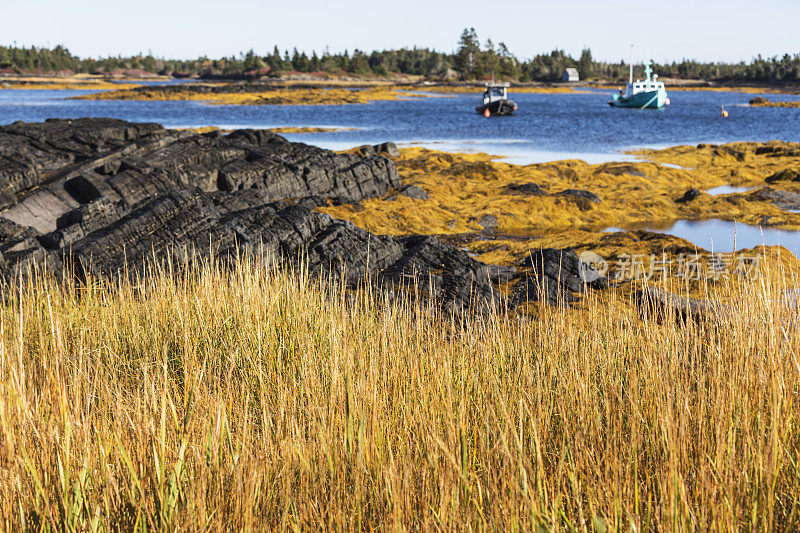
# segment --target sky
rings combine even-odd
[[[800,41],[795,37],[800,19],[800,0],[672,0],[665,2],[636,2],[584,0],[479,0],[406,0],[399,2],[356,0],[285,0],[280,2],[247,0],[141,0],[118,2],[111,0],[0,0],[0,45],[49,46],[64,45],[80,57],[125,56],[151,52],[158,57],[183,58],[231,56],[252,49],[261,54],[270,53],[276,43],[280,48],[337,52],[357,48],[366,51],[418,46],[447,52],[455,50],[462,29],[474,26],[482,42],[490,38],[496,43],[502,41],[522,60],[558,48],[577,56],[584,47],[590,47],[596,59],[617,61],[628,58],[631,43],[635,46],[637,62],[648,55],[658,62],[687,58],[705,61],[748,61],[759,53],[766,57],[800,53]]]

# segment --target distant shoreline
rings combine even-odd
[[[103,90],[120,88],[120,84],[145,84],[149,82],[200,83],[259,85],[276,87],[309,88],[330,86],[347,87],[360,87],[390,85],[417,86],[421,88],[451,88],[455,91],[471,88],[482,88],[487,81],[482,80],[464,81],[449,81],[429,80],[419,76],[402,76],[380,77],[295,75],[249,79],[238,77],[221,78],[177,77],[159,75],[143,76],[138,72],[135,76],[78,74],[66,76],[57,74],[11,75],[0,74],[0,89],[17,88],[35,89],[40,88],[80,88]],[[682,79],[661,77],[661,81],[671,90],[728,90],[752,93],[761,92],[782,92],[792,94],[800,93],[800,84],[753,82],[732,80],[716,81],[701,79]],[[599,89],[616,89],[625,84],[627,80],[606,80],[591,79],[574,83],[556,82],[510,82],[513,88],[548,89],[557,89],[562,93],[566,89],[594,88]]]

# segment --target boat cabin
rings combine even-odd
[[[629,89],[632,94],[636,94],[642,92],[649,92],[661,90],[665,90],[664,82],[658,82],[657,79],[658,75],[654,74],[652,79],[642,80],[638,80],[631,84]]]
[[[653,92],[661,90],[664,91],[665,87],[664,83],[657,81],[659,75],[655,74],[652,74],[652,70],[649,62],[647,61],[645,70],[646,78],[645,80],[639,80],[629,82],[627,89],[629,95],[633,95],[645,92]]]
[[[483,95],[483,104],[485,105],[492,102],[508,99],[507,90],[510,84],[506,82],[507,83],[488,83],[485,85],[486,89]]]

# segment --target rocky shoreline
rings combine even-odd
[[[480,154],[448,154],[413,148],[400,151],[391,142],[336,152],[289,141],[269,130],[168,130],[157,124],[137,124],[114,119],[95,118],[0,125],[0,276],[7,284],[37,269],[84,280],[90,277],[113,278],[121,273],[145,276],[153,261],[175,268],[208,260],[229,263],[249,254],[267,258],[274,267],[304,267],[316,274],[343,273],[351,285],[367,282],[395,294],[422,294],[448,309],[521,309],[536,301],[564,307],[576,304],[586,289],[606,289],[610,282],[580,260],[577,252],[592,251],[613,262],[623,254],[668,254],[673,257],[697,252],[697,247],[679,238],[641,230],[610,233],[585,226],[622,225],[633,216],[690,216],[694,213],[730,214],[738,220],[757,214],[771,216],[771,223],[792,229],[800,215],[787,211],[800,199],[795,168],[800,147],[786,143],[742,143],[719,146],[679,147],[640,154],[654,162],[594,165],[573,161],[524,166],[509,165]],[[755,187],[753,191],[711,197],[688,185],[706,188],[735,179]],[[771,254],[791,273],[797,260],[777,248]],[[636,283],[614,281],[612,285],[631,295]],[[667,159],[686,164],[679,168],[659,165]]]
[[[39,268],[62,275],[113,277],[123,272],[145,275],[150,260],[178,265],[211,258],[226,262],[250,253],[267,257],[276,266],[302,264],[314,273],[343,272],[353,284],[368,280],[394,293],[412,286],[447,308],[484,309],[520,306],[530,301],[547,301],[558,306],[571,301],[585,288],[579,277],[580,263],[573,250],[552,250],[540,262],[516,267],[483,264],[461,249],[430,236],[381,236],[314,210],[323,205],[352,204],[403,190],[395,163],[384,154],[397,154],[392,143],[359,149],[357,153],[337,153],[287,140],[266,130],[239,130],[229,133],[168,130],[157,124],[137,124],[101,118],[11,124],[0,128],[0,270],[6,283]],[[545,290],[530,290],[538,284]]]

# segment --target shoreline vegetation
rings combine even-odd
[[[401,78],[436,81],[460,81],[497,79],[518,82],[554,82],[560,80],[565,68],[576,68],[583,80],[618,84],[627,79],[628,69],[625,61],[598,61],[588,47],[576,59],[560,49],[526,58],[518,58],[503,42],[494,43],[490,38],[482,44],[474,28],[466,28],[461,34],[452,53],[420,48],[376,51],[351,50],[335,53],[278,49],[242,52],[237,56],[217,58],[169,59],[140,54],[132,57],[80,58],[73,55],[62,44],[52,48],[0,46],[0,75],[91,74],[112,77],[149,77],[166,76],[178,78],[230,79],[251,79],[301,76],[397,79]],[[781,57],[764,58],[759,55],[748,62],[730,63],[700,62],[691,60],[653,65],[661,77],[738,85],[762,84],[786,87],[800,85],[800,54],[786,54]]]
[[[793,414],[800,412],[798,307],[780,303],[787,285],[766,280],[730,289],[725,312],[681,319],[669,313],[657,321],[611,291],[587,293],[579,310],[541,305],[533,321],[512,314],[452,315],[418,301],[385,298],[378,290],[344,288],[339,277],[311,278],[303,271],[275,271],[244,259],[232,266],[203,265],[175,272],[154,268],[146,282],[86,280],[83,284],[34,275],[18,286],[5,288],[0,313],[0,428],[0,521],[39,530],[243,529],[347,530],[564,529],[625,530],[736,529],[795,530],[800,518],[800,431]]]
[[[231,87],[245,85],[290,89],[297,88],[361,88],[395,86],[410,90],[449,93],[470,93],[483,90],[483,80],[462,81],[429,80],[419,76],[350,76],[342,74],[318,73],[287,73],[280,76],[249,80],[225,79],[184,78],[167,76],[144,77],[135,73],[130,75],[123,73],[113,75],[69,74],[0,75],[0,89],[40,89],[45,90],[68,89],[91,90],[115,90],[142,87],[149,82],[162,81],[163,85],[149,86],[154,89],[176,86],[193,87],[230,85]],[[671,91],[726,91],[748,93],[800,94],[800,85],[738,82],[734,81],[711,81],[704,79],[687,79],[660,77]],[[584,80],[576,83],[552,82],[511,82],[514,92],[540,92],[545,93],[570,92],[583,89],[618,89],[625,81]]]
[[[359,104],[408,98],[446,97],[458,94],[481,94],[484,85],[472,83],[431,83],[401,84],[382,81],[362,82],[340,81],[317,82],[309,81],[268,82],[195,82],[172,85],[111,87],[112,90],[104,90],[70,98],[81,100],[191,101],[199,101],[217,105],[328,105]],[[615,89],[619,87],[594,83],[570,84],[539,84],[514,85],[512,90],[516,93],[561,94],[577,93],[589,89]],[[759,93],[792,92],[786,89],[738,86],[724,87],[701,84],[685,84],[669,90],[674,91],[730,91],[746,93]],[[46,88],[59,88],[54,84]],[[83,89],[93,89],[89,84]]]

